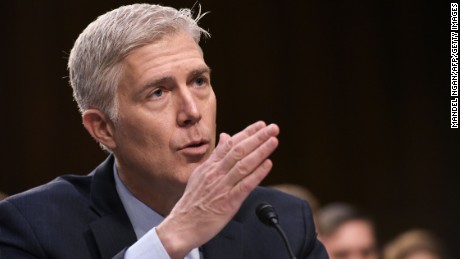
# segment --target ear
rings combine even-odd
[[[110,119],[104,113],[99,110],[95,109],[88,109],[83,113],[82,118],[84,126],[86,129],[96,141],[105,146],[111,150],[115,149],[116,145],[113,135],[114,131],[114,126]]]

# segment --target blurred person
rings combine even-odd
[[[300,185],[294,184],[285,183],[281,184],[277,184],[268,186],[270,188],[272,188],[297,197],[307,202],[310,206],[312,210],[313,216],[315,223],[315,225],[317,221],[316,216],[318,210],[320,206],[320,203],[316,196],[310,191],[307,188]]]
[[[0,200],[2,200],[6,198],[7,197],[9,197],[7,195],[1,192],[0,193]]]
[[[324,245],[331,259],[375,259],[379,258],[379,254],[374,226],[373,222],[369,216],[363,212],[346,203],[331,203],[320,209],[317,214],[317,225],[320,239]]]
[[[447,253],[444,247],[438,239],[429,232],[425,230],[417,229],[407,231],[397,236],[395,239],[385,246],[383,253],[385,259],[447,259],[448,257]]]
[[[0,202],[0,258],[183,258],[192,259],[269,258],[290,258],[282,240],[275,230],[264,225],[256,216],[255,209],[261,202],[269,202],[277,208],[281,222],[297,258],[328,258],[324,246],[317,240],[310,207],[304,201],[258,185],[270,171],[273,162],[268,158],[278,145],[279,126],[258,121],[232,136],[222,132],[216,146],[216,98],[211,84],[210,69],[198,44],[201,36],[209,34],[196,24],[202,15],[193,17],[189,9],[177,10],[173,8],[147,4],[136,4],[120,7],[99,17],[81,33],[71,51],[68,64],[71,86],[82,116],[83,125],[89,133],[109,154],[108,158],[87,176],[63,176],[47,184],[8,198]]]
[[[313,212],[313,214],[315,214],[319,208],[320,203],[316,196],[310,191],[306,188],[300,185],[294,184],[285,183],[281,184],[277,184],[268,186],[270,188],[276,189],[291,195],[295,196],[308,202]]]

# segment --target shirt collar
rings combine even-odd
[[[119,177],[117,168],[115,162],[113,167],[116,189],[119,196],[129,218],[134,229],[136,235],[138,239],[139,239],[151,229],[155,227],[161,223],[164,219],[164,218],[145,204],[138,199],[128,190]]]

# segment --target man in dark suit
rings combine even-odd
[[[277,147],[278,126],[257,122],[232,136],[221,132],[217,147],[215,143],[216,99],[210,82],[210,72],[198,43],[202,34],[208,34],[196,24],[202,15],[193,18],[189,9],[181,10],[155,5],[138,4],[118,8],[101,16],[84,30],[75,43],[69,58],[70,81],[81,112],[84,126],[95,140],[112,155],[88,176],[65,176],[24,193],[12,197],[0,203],[0,258],[168,258],[290,258],[281,238],[273,229],[262,224],[255,215],[255,207],[263,201],[271,202],[279,211],[281,224],[292,243],[293,250],[298,258],[328,258],[316,236],[310,210],[307,204],[293,197],[257,186],[271,169],[272,164],[268,157]]]

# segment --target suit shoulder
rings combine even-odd
[[[89,199],[92,176],[90,175],[85,176],[69,175],[65,175],[57,178],[47,183],[17,194],[10,196],[6,200],[18,208],[32,206],[45,202],[50,203],[68,200],[70,199],[74,201],[78,199]]]
[[[262,244],[270,244],[270,247],[266,247],[259,253],[265,253],[265,250],[275,253],[286,249],[282,246],[283,242],[277,232],[273,229],[263,224],[256,215],[256,209],[259,204],[263,202],[267,202],[273,206],[278,215],[279,223],[282,227],[286,235],[288,236],[294,251],[298,256],[298,258],[326,258],[324,250],[316,237],[316,232],[314,224],[312,212],[307,202],[297,197],[282,192],[277,190],[263,187],[257,187],[248,197],[243,204],[236,216],[235,221],[239,222],[244,230],[247,240],[257,240],[252,243],[252,241],[246,241],[251,243],[253,247]],[[279,240],[274,242],[273,240]],[[317,254],[322,256],[316,256]]]
[[[306,203],[305,201],[299,198],[289,194],[271,188],[263,187],[257,187],[248,197],[248,201],[253,201],[260,202],[264,201],[270,203],[274,203],[271,205],[280,204],[286,204],[290,206],[295,206],[295,205],[299,206],[304,203]]]
[[[263,187],[258,187],[254,190],[253,190],[243,204],[238,214],[238,218],[243,218],[249,215],[255,214],[255,208],[261,203],[265,202],[271,204],[280,215],[287,215],[284,217],[298,217],[303,218],[306,216],[311,218],[311,211],[310,207],[307,202],[299,198],[274,189]]]

